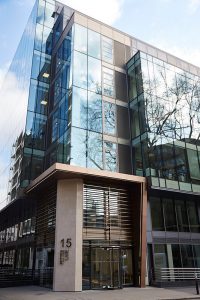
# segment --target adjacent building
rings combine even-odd
[[[79,291],[83,289],[110,288],[121,288],[125,286],[143,286],[162,281],[162,270],[172,270],[167,281],[177,281],[174,268],[200,268],[200,69],[186,62],[53,0],[37,0],[3,86],[6,94],[10,78],[14,79],[18,104],[12,121],[17,123],[12,153],[12,162],[9,182],[8,205],[0,211],[0,285],[34,283],[46,286],[52,286],[55,291]]]

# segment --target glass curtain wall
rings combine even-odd
[[[117,137],[116,120],[117,117],[115,99],[115,79],[113,70],[102,66],[102,60],[113,64],[113,40],[102,36],[98,33],[77,24],[73,24],[63,41],[53,59],[53,69],[55,63],[55,72],[51,89],[52,98],[54,99],[51,107],[52,113],[50,120],[49,131],[51,131],[51,138],[48,142],[47,161],[48,166],[57,161],[79,166],[98,169],[106,169],[112,171],[118,171],[118,147],[117,143],[113,142],[113,137]],[[102,137],[105,135],[109,136],[108,141]],[[104,101],[104,95],[108,101]]]
[[[102,67],[102,60],[113,64],[113,40],[102,36],[98,33],[74,23],[73,30],[73,50],[72,59],[73,63],[71,111],[71,121],[70,119],[71,132],[70,164],[99,169],[106,169],[112,171],[118,171],[117,148],[117,144],[103,139],[103,133],[113,137],[117,136],[116,129],[116,105],[114,100],[115,96],[114,71],[108,68]],[[109,102],[105,102],[102,98],[106,95]]]
[[[23,154],[23,149],[25,133],[24,131],[26,120],[27,106],[30,82],[30,78],[32,62],[32,58],[34,42],[35,27],[37,11],[37,1],[34,6],[16,52],[4,81],[2,85],[0,93],[2,114],[1,121],[0,136],[4,138],[4,140],[0,140],[0,149],[2,161],[1,160],[0,183],[0,197],[1,201],[4,205],[6,204],[5,200],[11,201],[15,199],[20,183],[21,170]],[[7,113],[3,114],[3,110],[9,110],[9,120]]]
[[[134,174],[141,175],[150,176],[152,185],[189,191],[200,192],[200,143],[199,139],[200,123],[199,115],[200,101],[200,79],[198,76],[191,74],[151,56],[139,51],[128,63],[129,87],[129,96],[130,104],[132,143],[134,166]]]
[[[176,244],[154,244],[154,266],[156,269],[165,268],[199,268],[200,250],[200,245],[196,245]],[[171,275],[171,277],[172,281],[173,279],[173,271]]]
[[[200,214],[199,216],[200,206],[198,202],[199,201],[172,198],[150,197],[151,216],[152,222],[152,231],[166,231],[200,233]]]
[[[41,174],[44,169],[44,157],[46,145],[45,143],[46,137],[47,108],[49,104],[49,85],[51,78],[51,74],[50,70],[51,64],[52,40],[52,30],[54,23],[53,13],[55,10],[55,1],[41,0],[37,0],[37,7],[35,27],[34,42],[32,66],[30,78],[31,78],[30,84],[28,108],[24,141],[24,156],[22,166],[22,174],[21,183],[22,187],[27,186],[31,180],[35,179],[39,175]]]

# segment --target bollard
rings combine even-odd
[[[195,282],[197,295],[199,295],[199,291],[198,278],[197,273],[195,273]]]

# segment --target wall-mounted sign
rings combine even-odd
[[[66,238],[68,239],[61,239],[60,244],[60,264],[64,264],[64,262],[69,260],[69,249],[72,245],[72,243],[71,238]]]

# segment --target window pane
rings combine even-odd
[[[40,64],[40,52],[36,51],[34,51],[33,60],[32,66],[32,70],[31,77],[35,79],[38,79]]]
[[[88,55],[92,56],[96,58],[100,59],[101,56],[100,51],[100,34],[95,32],[91,30],[88,30]]]
[[[50,3],[46,2],[45,12],[44,25],[48,27],[52,28],[54,23],[54,18],[52,17],[53,13],[55,10],[55,5],[51,5]]]
[[[197,208],[195,202],[190,200],[191,201],[187,201],[187,210],[189,219],[190,227],[191,232],[199,232],[199,222]]]
[[[196,264],[195,267],[200,268],[200,245],[195,245],[193,246],[194,252],[194,256]]]
[[[158,231],[163,231],[164,229],[163,213],[162,210],[161,199],[159,198],[150,198],[151,216],[152,222],[152,226],[153,230]]]
[[[177,245],[175,244],[173,245],[171,245],[172,250],[173,262],[173,267],[176,268],[180,268],[182,267],[181,258],[180,249],[178,243]]]
[[[87,156],[88,154],[87,161],[87,167],[92,168],[99,169],[103,169],[102,152],[103,152],[102,147],[102,135],[97,133],[92,132],[88,132],[88,147]]]
[[[87,129],[87,91],[79,88],[73,87],[73,91],[72,96],[73,94],[72,107],[72,126],[78,127],[82,128]]]
[[[86,163],[87,145],[87,131],[83,130],[84,129],[73,128],[72,126],[71,137],[71,164],[74,165],[79,166],[86,167]]]
[[[106,37],[102,36],[102,59],[112,64],[113,62],[113,41],[110,39]]]
[[[116,134],[116,110],[115,112],[116,107],[115,104],[110,103],[108,102],[104,102],[104,132],[108,134],[112,134],[112,135]]]
[[[34,49],[39,50],[37,51],[41,51],[42,44],[42,40],[43,26],[41,24],[37,24],[36,26],[35,41]]]
[[[190,245],[180,245],[181,249],[181,253],[182,257],[183,268],[192,268],[194,267],[194,263],[192,250],[192,246]]]
[[[110,97],[114,97],[115,94],[114,89],[114,74],[113,70],[109,69],[104,67],[103,70],[103,94]]]
[[[165,221],[165,225],[166,231],[177,231],[177,227],[175,213],[174,204],[172,199],[164,199],[162,200],[163,204],[164,215]]]
[[[88,89],[95,92],[96,93],[101,94],[101,61],[91,57],[88,57]]]
[[[117,145],[111,142],[104,142],[105,159],[105,169],[112,171],[117,171]]]
[[[84,27],[77,24],[75,24],[75,28],[74,45],[74,49],[79,51],[83,53],[87,53],[87,29]]]
[[[162,268],[166,268],[168,267],[167,258],[166,250],[166,246],[161,244],[155,244],[154,247],[154,260],[155,268],[159,268],[158,269]]]
[[[188,232],[189,230],[188,222],[187,213],[184,200],[176,200],[175,203],[176,207],[176,211],[177,217],[178,227],[179,231],[184,232]]]
[[[87,56],[76,51],[74,51],[74,69],[73,80],[73,84],[79,87],[81,87],[87,89]]]
[[[102,103],[101,96],[92,92],[88,92],[88,129],[94,131],[98,132],[102,132]]]
[[[189,170],[191,179],[198,180],[200,180],[200,167],[198,158],[197,151],[191,149],[187,149],[187,153],[189,166]]]

